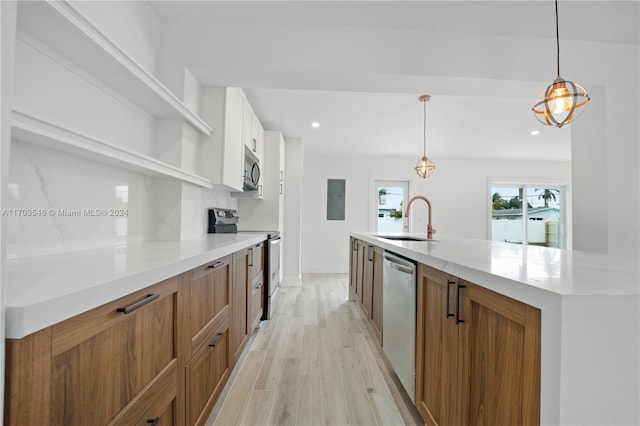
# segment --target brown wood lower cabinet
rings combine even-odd
[[[372,304],[370,321],[376,336],[380,344],[382,344],[383,334],[382,336],[383,316],[383,302],[382,298],[383,291],[382,287],[383,283],[383,256],[384,250],[375,246],[373,247],[372,262],[372,278],[371,282],[372,288],[371,292],[372,296]]]
[[[249,315],[247,299],[248,262],[248,249],[243,249],[233,254],[233,272],[231,333],[230,340],[231,350],[234,356],[234,365],[240,357],[248,341],[249,333],[248,321]]]
[[[252,330],[259,326],[262,317],[264,304],[264,245],[261,243],[249,249],[250,263],[248,273],[248,311],[249,315],[248,320],[250,334]]]
[[[7,341],[5,424],[22,425],[97,425],[112,424],[131,425],[164,415],[167,405],[156,403],[160,394],[170,406],[176,398],[179,373],[175,337],[177,322],[176,300],[178,279],[174,278],[104,305],[21,339]],[[170,424],[177,423],[175,409]]]
[[[363,241],[357,240],[356,245],[357,254],[356,259],[357,264],[356,267],[356,273],[355,294],[356,300],[362,305],[363,293],[363,286],[365,269],[366,249],[366,245]]]
[[[226,256],[192,270],[184,275],[188,278],[183,281],[180,294],[183,303],[180,307],[182,321],[179,335],[182,339],[185,364],[185,383],[186,425],[204,424],[229,376],[234,359],[229,342],[232,298],[232,256]]]
[[[228,321],[223,324],[221,329],[215,333],[211,341],[199,350],[186,365],[186,425],[201,425],[205,423],[229,376],[232,365],[232,357],[229,342]]]
[[[349,263],[350,261],[349,284],[349,300],[356,300],[356,291],[357,269],[358,244],[356,238],[350,237],[350,255]]]
[[[255,277],[261,277],[263,249],[260,244],[250,263],[247,249],[219,259],[44,329],[18,340],[8,339],[6,347],[4,425],[19,425],[201,425],[205,423],[248,339],[251,322],[261,312],[260,287],[253,301],[248,299],[248,271],[253,271]],[[253,312],[247,309],[254,302]]]
[[[376,336],[380,344],[382,344],[382,324],[383,320],[382,313],[382,292],[383,249],[356,239],[351,238],[350,257],[350,267],[349,288],[350,300],[356,300],[364,315],[369,321]]]
[[[523,303],[424,265],[419,265],[418,280],[417,329],[416,406],[427,425],[532,425],[540,423],[540,311]]]

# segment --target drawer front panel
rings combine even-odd
[[[69,425],[108,424],[128,404],[163,370],[176,358],[175,343],[176,313],[176,292],[163,296],[129,314],[109,327],[52,358],[52,420],[54,424]]]
[[[211,343],[201,349],[186,366],[186,398],[187,424],[203,424],[222,390],[230,373],[229,341],[230,337],[227,329],[216,333]],[[215,344],[215,347],[209,346]]]
[[[192,342],[192,354],[201,348],[212,333],[212,329],[218,321],[219,317],[226,314],[229,308],[230,300],[231,266],[230,257],[226,257],[193,271],[191,281],[189,285],[189,314],[190,334]]]

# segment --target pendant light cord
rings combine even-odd
[[[558,13],[558,2],[559,1],[555,0],[555,5],[556,25],[556,32],[557,52],[557,76],[560,77],[560,65],[559,63],[560,59],[560,55],[559,34]]]
[[[423,140],[424,144],[423,157],[426,157],[426,100],[424,100],[423,103],[424,118],[423,125]]]

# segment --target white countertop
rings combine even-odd
[[[549,300],[547,296],[585,296],[589,295],[610,296],[640,296],[639,262],[632,259],[578,251],[496,242],[484,240],[438,238],[434,241],[394,241],[378,237],[379,233],[363,232],[355,232],[352,236],[425,264],[540,308]],[[425,236],[414,234],[384,234],[388,235],[412,235],[418,237]]]
[[[20,338],[86,311],[189,270],[265,240],[266,233],[240,233],[236,234],[211,234],[198,240],[152,242],[129,244],[106,248],[52,255],[7,259],[6,322],[6,338]]]

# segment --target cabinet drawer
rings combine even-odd
[[[250,327],[249,335],[253,329],[259,326],[263,311],[264,293],[263,276],[259,276],[254,279],[249,288],[249,305],[250,307],[248,323]]]
[[[231,367],[230,350],[230,338],[227,321],[223,329],[217,330],[209,342],[197,352],[186,366],[186,414],[187,424],[203,424],[207,419],[229,376]]]
[[[229,317],[230,313],[231,256],[227,256],[202,266],[191,271],[189,280],[183,288],[186,302],[185,312],[188,312],[187,327],[185,338],[190,340],[186,343],[190,350],[187,354],[187,358],[205,345],[215,329],[219,329],[222,321]]]
[[[167,298],[173,298],[177,290],[177,277],[175,277],[96,308],[52,326],[52,348],[53,356],[58,355],[109,328],[121,322],[127,321],[141,312]],[[121,310],[135,308],[127,313]]]
[[[248,249],[249,253],[249,257],[248,272],[249,282],[251,282],[259,276],[262,276],[264,269],[264,244],[260,243]]]
[[[161,425],[173,425],[176,423],[175,414],[175,404],[177,389],[178,372],[177,361],[173,360],[140,394],[109,424],[115,426],[144,425],[148,426],[152,424]]]
[[[134,424],[138,419],[136,409],[131,409],[132,405],[148,406],[154,397],[147,393],[156,383],[175,382],[177,367],[175,344],[177,279],[172,279],[56,325],[52,326],[51,393],[51,424],[68,425],[106,424]],[[118,422],[121,416],[134,416],[133,421]]]

